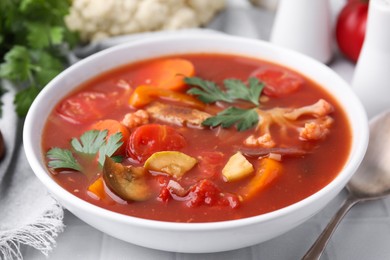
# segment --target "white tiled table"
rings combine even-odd
[[[251,259],[280,260],[300,259],[316,238],[336,211],[347,195],[344,190],[323,210],[308,221],[287,233],[264,243],[250,247],[232,251],[208,254],[189,254],[166,252],[144,248],[121,241],[99,231],[80,220],[71,213],[66,210],[64,220],[66,227],[65,231],[58,236],[56,248],[50,253],[49,258],[54,260],[71,259],[77,260],[134,259],[186,260],[201,259],[238,259],[242,260]],[[390,259],[390,198],[358,205],[350,212],[341,224],[330,242],[322,259],[341,260],[349,259],[360,260],[381,260]],[[266,39],[271,28],[270,19],[271,15],[262,11],[250,9],[249,5],[243,0],[230,0],[228,10],[212,24],[211,28],[240,36]],[[355,66],[341,57],[337,56],[329,66],[348,82],[351,80]],[[31,248],[23,247],[22,251],[25,259],[46,259],[41,253]],[[344,0],[332,0],[333,12],[336,12]]]

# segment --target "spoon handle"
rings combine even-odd
[[[303,257],[302,260],[319,260],[327,244],[338,225],[346,214],[351,208],[353,206],[359,201],[359,199],[350,195],[344,202],[340,209],[337,212],[328,224],[316,241],[307,252]]]

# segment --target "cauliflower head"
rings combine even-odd
[[[207,24],[214,16],[214,15],[225,7],[225,0],[125,0],[73,0],[69,13],[65,18],[65,23],[70,30],[79,32],[82,41],[87,42],[91,42],[98,41],[113,36],[144,32],[163,30],[173,30],[187,28],[193,28]]]

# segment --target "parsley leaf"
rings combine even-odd
[[[108,131],[106,130],[102,131],[96,130],[90,130],[81,135],[80,137],[80,141],[76,138],[71,139],[71,144],[75,151],[82,153],[89,154],[96,154],[99,150],[104,144],[107,136]]]
[[[238,99],[248,101],[258,106],[259,104],[259,98],[262,91],[264,87],[264,84],[260,82],[257,78],[249,78],[249,89],[241,80],[233,79],[228,79],[224,81],[224,85],[226,86],[228,95],[233,99],[237,100]]]
[[[63,40],[64,34],[65,29],[59,26],[54,26],[50,27],[49,25],[40,22],[38,23],[31,23],[27,25],[27,39],[29,46],[34,49],[41,49],[48,48],[52,45],[60,44]]]
[[[50,38],[48,34],[49,28],[47,25],[39,23],[29,23],[27,26],[28,31],[27,38],[28,43],[31,48],[38,49],[42,49],[47,47],[50,46]]]
[[[199,87],[200,88],[192,88],[187,91],[188,94],[194,95],[198,97],[202,102],[207,103],[213,103],[217,101],[223,101],[228,103],[232,103],[236,100],[241,100],[248,101],[255,105],[259,106],[259,97],[265,85],[256,78],[249,78],[248,82],[250,87],[247,87],[243,81],[236,79],[228,79],[223,82],[227,90],[226,92],[222,91],[214,82],[209,81],[196,77],[186,77],[183,81],[187,84]]]
[[[68,169],[72,169],[77,171],[81,171],[82,167],[81,166],[76,160],[71,152],[71,151],[65,149],[57,148],[53,148],[48,151],[46,155],[49,160],[48,165],[49,168],[58,169],[63,168]]]
[[[225,92],[213,82],[204,80],[196,77],[191,78],[187,77],[184,80],[186,84],[197,86],[201,88],[192,88],[186,92],[196,96],[205,103],[212,103],[218,101],[224,101],[231,104],[237,100],[249,101],[252,105],[259,106],[259,98],[265,85],[256,78],[248,78],[248,87],[243,81],[236,79],[227,79],[223,81],[226,88]],[[243,109],[235,107],[229,107],[216,115],[208,118],[202,122],[203,125],[215,127],[219,125],[224,128],[228,128],[235,125],[238,131],[243,131],[253,127],[259,122],[259,116],[255,108]]]
[[[27,114],[28,110],[35,98],[39,93],[40,89],[34,86],[30,86],[29,88],[26,88],[20,91],[15,95],[14,102],[16,109],[17,114],[21,117]]]
[[[184,79],[184,83],[191,85],[200,87],[198,88],[192,88],[186,92],[189,94],[198,96],[198,99],[205,103],[213,103],[217,101],[222,101],[229,102],[229,103],[233,101],[228,94],[224,92],[213,82],[201,79],[202,78],[194,77],[187,77],[185,78]]]
[[[99,152],[99,164],[103,166],[106,156],[111,157],[118,149],[123,143],[122,141],[121,143],[122,136],[123,135],[119,132],[110,136],[108,140],[107,139],[107,143],[100,147]],[[115,158],[115,160],[116,162],[118,158]]]
[[[108,130],[101,131],[97,130],[89,130],[82,134],[79,139],[75,138],[71,139],[71,144],[75,152],[77,153],[93,155],[99,154],[98,159],[100,165],[103,166],[106,156],[110,157],[120,148],[123,143],[121,140],[123,135],[119,132],[112,135],[107,139]],[[70,150],[66,149],[58,148],[52,148],[46,153],[46,157],[49,159],[48,166],[50,168],[57,169],[61,168],[72,169],[79,171],[82,171],[82,166],[78,163],[73,154]],[[117,162],[120,162],[122,160],[122,156],[113,156],[112,159]]]
[[[30,106],[36,95],[47,83],[66,67],[66,56],[67,50],[71,49],[78,41],[77,35],[69,31],[64,21],[64,16],[68,14],[71,1],[45,0],[0,0],[0,79],[6,79],[12,82],[17,89],[24,93],[16,95],[14,101],[18,115],[21,117],[25,116]],[[27,93],[34,93],[26,100],[20,97],[27,97]]]
[[[236,124],[237,131],[243,131],[248,129],[254,126],[258,123],[259,119],[259,115],[256,111],[256,108],[249,109],[242,109],[234,107],[229,107],[229,108],[219,113],[215,116],[207,118],[206,120],[202,122],[202,125],[215,127],[220,125],[224,128],[228,128]]]
[[[26,47],[15,45],[4,57],[5,62],[0,65],[0,77],[5,78],[16,81],[23,81],[28,80],[31,73],[31,60],[30,55]]]

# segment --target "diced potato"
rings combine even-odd
[[[241,179],[248,176],[249,175],[254,171],[253,165],[243,156],[241,152],[237,152],[237,153],[230,157],[229,161],[227,163],[224,167],[222,171],[223,176],[224,176],[226,181],[229,182]]]
[[[176,151],[160,151],[162,152],[157,152],[151,155],[146,161],[143,167],[148,170],[163,172],[175,177],[178,178],[182,177],[184,174],[190,170],[196,165],[197,161],[196,159],[183,153]]]
[[[263,189],[275,179],[282,173],[282,163],[278,161],[274,160],[270,158],[262,158],[259,162],[259,166],[254,177],[250,181],[246,187],[244,187],[241,193],[244,199],[248,199],[252,197]]]

